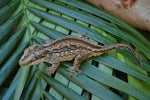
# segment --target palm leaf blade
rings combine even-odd
[[[43,91],[44,96],[45,95],[48,100],[57,100],[55,98],[44,90]]]
[[[58,71],[60,73],[66,77],[70,80],[82,87],[86,90],[98,97],[104,99],[114,100],[112,99],[122,100],[120,97],[113,93],[109,90],[103,86],[94,81],[87,77],[83,75],[79,75],[78,79],[77,77],[69,77],[69,73],[64,70],[65,69],[59,68]]]
[[[102,99],[117,100],[128,99],[123,97],[124,93],[128,98],[133,97],[137,99],[143,99],[145,100],[150,99],[150,97],[148,97],[149,93],[150,78],[147,76],[146,71],[149,71],[149,67],[150,43],[137,31],[120,20],[90,5],[82,0],[52,0],[48,1],[44,0],[21,0],[10,1],[5,0],[1,5],[2,5],[4,11],[0,10],[0,16],[2,24],[0,27],[0,57],[0,87],[3,87],[0,90],[0,97],[3,97],[3,99],[13,99],[15,100],[20,99],[24,100],[31,99],[38,100],[51,99],[49,100],[61,99],[66,100],[66,98],[73,99],[85,99],[98,100]],[[100,57],[94,57],[87,60],[82,63],[80,68],[82,72],[77,78],[74,74],[72,77],[69,77],[69,72],[63,67],[70,67],[71,62],[62,62],[56,73],[50,76],[43,74],[48,72],[44,69],[51,64],[43,63],[37,65],[22,67],[20,68],[18,65],[18,61],[25,48],[31,45],[38,44],[45,45],[44,40],[49,40],[57,39],[66,35],[76,35],[80,29],[81,33],[85,32],[89,33],[86,36],[90,38],[90,42],[91,41],[98,44],[107,45],[116,44],[119,42],[125,43],[135,47],[135,49],[140,55],[143,59],[145,72],[139,68],[137,68],[139,64],[138,60],[132,55],[128,52],[124,50],[117,50],[109,53]],[[123,73],[125,77],[117,77],[118,72]],[[24,33],[25,29],[27,31]]]
[[[44,11],[29,7],[28,6],[29,11],[34,12],[32,13],[36,14],[41,17],[47,20],[58,24],[59,25],[63,26],[64,27],[75,31],[78,32],[78,30],[81,30],[81,32],[88,32],[87,37],[89,37],[100,42],[105,44],[105,43],[107,44],[116,43],[110,39],[106,37],[105,37],[97,32],[93,30],[88,28],[88,27],[82,25],[71,20],[69,20],[65,18],[63,18],[59,16],[52,14],[44,12]],[[94,33],[96,34],[93,34]]]
[[[92,6],[93,5],[88,5],[90,4],[83,2],[85,1],[79,0],[74,0],[76,1],[70,0],[57,0],[67,4],[69,4],[78,8],[82,9],[86,11],[94,14],[105,19],[109,20],[114,23],[120,26],[121,27],[125,28],[125,29],[129,31],[127,32],[132,32],[130,33],[135,35],[133,36],[139,36],[137,38],[141,40],[142,42],[148,46],[149,46],[149,42],[136,30],[119,19],[101,10],[97,8]]]
[[[36,29],[44,34],[50,38],[57,39],[63,36],[64,36],[64,35],[53,29],[51,29],[45,26],[33,21],[30,21],[31,25],[35,27]],[[55,34],[54,35],[54,33],[55,33]]]
[[[55,80],[50,77],[49,77],[46,75],[42,73],[39,74],[44,78],[42,79],[46,80],[50,85],[51,83],[52,88],[53,87],[60,92],[62,93],[60,94],[63,94],[66,98],[74,100],[86,100],[78,94],[74,92],[70,89],[61,84]]]
[[[28,74],[24,74],[24,73],[28,73],[30,68],[29,67],[25,67],[23,68],[22,66],[20,73],[21,73],[19,77],[18,82],[15,93],[14,98],[14,100],[19,100],[19,98],[20,98],[25,85],[27,78]]]
[[[93,78],[99,82],[103,82],[102,83],[112,87],[116,89],[127,93],[139,99],[143,99],[146,100],[150,99],[150,97],[149,97],[137,89],[122,81],[110,75],[106,74],[106,73],[96,69],[95,67],[91,68],[89,67],[93,66],[87,63],[85,63],[81,69],[83,69],[82,71],[87,75],[92,78]]]
[[[0,0],[0,8],[1,8],[8,4],[11,0]]]
[[[142,80],[150,84],[150,78],[143,74],[139,71],[134,68],[133,68],[122,62],[112,57],[108,56],[102,56],[104,57],[100,57],[92,58],[95,60],[106,65],[118,70],[119,70],[133,76]]]
[[[0,59],[0,64],[7,58],[13,49],[14,49],[15,45],[17,45],[21,38],[25,32],[25,27],[23,28],[21,28],[12,36],[11,37],[7,42],[7,43],[4,44],[2,49],[0,50],[0,54],[2,57]],[[7,51],[7,52],[6,53],[6,51]]]
[[[0,78],[1,76],[0,81],[0,85],[2,85],[2,84],[6,79],[10,73],[15,67],[18,63],[20,56],[21,53],[25,48],[27,44],[28,43],[24,43],[24,46],[20,46],[20,48],[15,51],[15,52],[8,60],[2,67],[0,70]]]
[[[0,19],[0,25],[2,25],[7,19],[8,21],[8,19],[19,5],[20,3],[20,1],[18,0],[14,1],[13,1],[1,9],[0,10],[0,16],[1,14]],[[2,19],[3,19],[3,20],[2,21]]]
[[[19,22],[22,17],[22,13],[20,13],[14,16],[10,19],[4,24],[0,27],[1,31],[0,29],[0,36],[1,34],[0,41],[2,43],[10,36],[10,32],[13,30],[14,26],[17,26],[15,25]]]
[[[20,69],[17,73],[17,74],[13,80],[6,93],[5,92],[5,96],[4,94],[2,100],[10,100],[14,97],[14,93],[18,82],[18,78],[20,73]]]

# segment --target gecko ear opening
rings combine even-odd
[[[34,61],[38,60],[37,59],[37,57],[35,57],[31,60]]]

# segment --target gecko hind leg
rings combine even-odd
[[[53,74],[56,70],[60,64],[60,62],[56,62],[58,63],[54,63],[53,62],[52,67],[48,67],[46,70],[48,71],[48,75]]]
[[[79,29],[78,34],[79,37],[84,39],[87,40],[90,38],[86,37],[84,36],[88,33],[86,32],[81,34],[80,31]]]
[[[82,73],[79,69],[81,62],[86,59],[92,57],[92,54],[89,52],[83,52],[75,57],[74,66],[67,69],[66,70],[70,71],[70,74],[68,75],[72,76],[73,72],[75,75],[78,75],[77,72]]]

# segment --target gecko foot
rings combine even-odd
[[[78,36],[81,38],[86,39],[84,40],[89,40],[87,39],[89,38],[84,36],[88,33],[86,32],[82,34],[80,33],[80,29],[78,32]]]
[[[48,75],[53,74],[55,72],[55,68],[51,67],[48,67],[46,70],[48,71]]]
[[[86,32],[82,34],[80,33],[80,29],[78,32],[78,36],[80,37],[84,37],[87,33]]]
[[[72,76],[73,72],[76,76],[78,75],[77,72],[82,73],[79,69],[80,68],[73,67],[71,67],[65,70],[71,71],[70,72],[69,76]]]

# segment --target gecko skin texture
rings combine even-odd
[[[98,56],[107,52],[117,49],[125,49],[131,53],[136,56],[140,63],[141,67],[143,66],[142,62],[140,58],[136,52],[129,46],[125,44],[117,44],[106,46],[104,46],[92,43],[87,40],[88,39],[83,36],[84,35],[86,34],[84,33],[81,35],[79,32],[79,36],[73,36],[71,35],[63,37],[53,41],[46,41],[46,44],[44,45],[33,45],[25,50],[23,55],[19,61],[19,65],[22,66],[28,66],[41,63],[42,62],[47,62],[52,64],[52,66],[47,68],[48,72],[48,74],[50,74],[54,73],[60,64],[61,61],[69,61],[74,59],[74,63],[73,67],[66,69],[70,71],[70,76],[73,73],[77,75],[77,72],[81,73],[81,71],[79,69],[80,65],[82,61],[89,58],[93,56]]]

